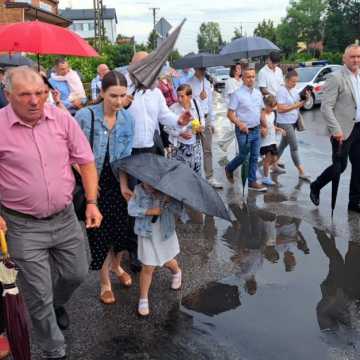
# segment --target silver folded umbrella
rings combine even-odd
[[[173,50],[183,25],[187,19],[184,19],[178,27],[163,41],[159,47],[149,54],[146,58],[139,62],[134,64],[129,65],[128,71],[135,83],[136,88],[152,88],[160,73],[172,50]]]

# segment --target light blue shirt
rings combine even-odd
[[[94,111],[95,118],[94,125],[94,139],[93,150],[95,157],[96,167],[99,174],[101,174],[105,159],[108,144],[109,142],[109,154],[111,163],[115,161],[131,155],[134,135],[134,123],[132,118],[128,112],[124,109],[117,112],[117,119],[114,127],[110,130],[104,118],[103,102],[89,107]],[[92,118],[91,112],[87,106],[76,113],[75,118],[84,132],[88,139],[90,139],[91,124]]]
[[[290,90],[288,90],[285,86],[281,86],[281,87],[277,93],[277,96],[276,96],[278,104],[287,105],[292,105],[300,101],[300,97],[297,90],[294,88]],[[277,112],[277,123],[282,124],[295,124],[297,121],[299,117],[299,109],[295,109],[284,113]]]
[[[234,92],[230,97],[229,110],[235,111],[237,116],[241,122],[245,123],[248,128],[253,128],[259,125],[260,123],[261,112],[264,106],[262,94],[258,89],[254,88],[250,88],[242,84],[239,89]]]

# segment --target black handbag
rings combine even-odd
[[[72,170],[75,178],[75,185],[73,193],[73,202],[74,208],[77,218],[81,221],[85,221],[86,216],[85,215],[87,203],[86,202],[86,198],[81,176],[79,172],[72,166]],[[92,150],[93,149],[94,137],[94,130],[95,116],[93,110],[90,108],[88,108],[91,113],[91,125],[89,142]]]

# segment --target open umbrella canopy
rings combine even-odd
[[[226,56],[217,55],[206,53],[201,53],[197,54],[191,53],[174,62],[174,68],[178,69],[195,68],[204,68],[218,66],[232,65],[234,63],[230,57]]]
[[[156,81],[162,69],[170,54],[174,47],[183,25],[185,21],[185,18],[181,23],[161,44],[158,48],[149,54],[146,58],[139,62],[134,64],[130,64],[128,68],[129,73],[135,81],[135,85],[138,89],[139,87],[148,88],[152,88]]]
[[[7,67],[21,66],[25,65],[30,66],[34,63],[31,59],[21,55],[22,54],[12,54],[8,55],[1,55],[0,58],[0,66]]]
[[[226,55],[230,56],[234,59],[247,58],[257,57],[261,56],[265,56],[274,51],[280,51],[280,49],[273,43],[269,40],[265,38],[259,37],[253,36],[255,37],[245,37],[237,38],[227,45],[221,50],[220,55]]]
[[[195,173],[190,167],[179,161],[175,160],[171,160],[159,155],[146,153],[131,156],[124,159],[118,160],[111,164],[114,173],[117,174],[121,171],[125,172],[143,182],[147,183],[159,191],[183,203],[192,208],[208,215],[219,217],[229,221],[230,219],[228,212],[222,200],[216,191],[212,188],[210,184]]]
[[[42,55],[50,55],[48,54],[61,55],[92,57],[98,56],[97,52],[83,39],[78,35],[70,30],[61,27],[36,20],[36,21],[7,24],[0,26],[0,51],[13,52],[25,52]]]

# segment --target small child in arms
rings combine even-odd
[[[142,264],[142,269],[140,275],[140,297],[138,307],[138,313],[142,316],[146,316],[150,314],[149,307],[148,294],[151,284],[154,269],[158,266],[165,266],[171,271],[172,275],[171,289],[176,290],[180,289],[182,281],[182,273],[175,256],[179,254],[180,250],[179,243],[175,228],[175,215],[178,215],[183,222],[187,221],[188,217],[184,206],[179,202],[159,192],[146,183],[142,183],[135,186],[134,193],[128,204],[128,209],[129,215],[135,217],[135,225],[134,230],[138,237],[138,258]]]

